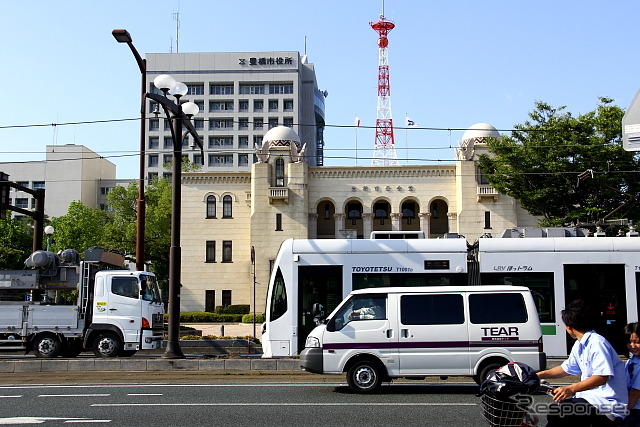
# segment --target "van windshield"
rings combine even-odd
[[[335,315],[333,319],[335,326],[335,330],[341,330],[344,326],[353,321],[378,320],[387,318],[386,308],[387,294],[363,294],[361,295],[353,295],[341,308]]]

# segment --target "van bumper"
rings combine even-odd
[[[546,370],[547,362],[546,354],[544,352],[540,352],[539,355],[539,370]]]
[[[323,353],[321,348],[305,348],[300,354],[300,365],[302,369],[309,372],[323,374]]]

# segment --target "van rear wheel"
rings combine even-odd
[[[347,376],[347,382],[352,391],[359,393],[370,393],[378,389],[382,381],[380,367],[373,361],[366,360],[355,363],[348,371]]]
[[[488,376],[490,372],[498,369],[505,365],[508,361],[496,361],[494,362],[490,362],[482,367],[479,371],[477,375],[473,377],[474,381],[480,386]]]

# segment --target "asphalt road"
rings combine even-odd
[[[378,426],[472,426],[487,425],[482,421],[480,401],[476,394],[478,387],[463,376],[447,380],[401,381],[383,387],[379,393],[368,395],[352,394],[343,382],[343,377],[314,375],[303,373],[273,373],[239,372],[232,375],[195,372],[121,373],[112,372],[52,373],[38,375],[10,374],[0,376],[0,425],[15,425],[39,423],[45,426],[75,425],[144,426],[236,426],[240,425],[307,426],[342,426],[355,425]]]

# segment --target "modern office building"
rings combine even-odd
[[[0,170],[9,176],[9,180],[32,189],[45,188],[45,215],[51,218],[65,215],[71,202],[77,200],[90,207],[99,207],[105,210],[107,201],[106,197],[110,189],[118,185],[127,185],[129,180],[116,180],[116,165],[83,145],[69,144],[65,145],[47,145],[45,161],[9,162],[0,162]],[[9,204],[25,209],[35,209],[35,200],[27,193],[13,189],[9,193]]]
[[[263,310],[271,269],[281,243],[288,238],[369,238],[372,231],[423,231],[427,238],[457,237],[462,236],[471,242],[485,233],[497,234],[505,229],[536,226],[537,219],[526,212],[515,199],[499,193],[487,183],[477,169],[477,157],[488,150],[484,141],[486,137],[500,134],[489,124],[477,124],[468,129],[456,151],[456,164],[428,166],[369,166],[313,167],[301,160],[302,142],[293,129],[285,127],[272,128],[265,136],[262,145],[254,153],[257,158],[250,171],[184,173],[182,185],[182,269],[181,310],[186,311],[210,311],[221,305],[254,303],[258,312]]]
[[[160,93],[153,85],[154,78],[162,74],[168,74],[187,85],[189,91],[181,100],[196,102],[201,111],[193,120],[196,129],[203,140],[204,158],[188,137],[183,143],[183,155],[196,164],[204,162],[201,171],[249,172],[255,160],[255,144],[261,145],[265,133],[270,129],[280,125],[289,127],[295,131],[306,146],[304,162],[311,166],[322,166],[323,159],[324,104],[326,93],[319,90],[317,85],[314,66],[297,52],[246,52],[240,53],[146,53],[148,90]],[[147,139],[146,169],[148,178],[171,175],[164,165],[172,160],[173,141],[165,114],[161,110],[155,119],[153,113],[158,107],[154,101],[147,100],[146,105],[148,116],[146,133]]]

